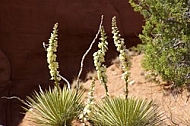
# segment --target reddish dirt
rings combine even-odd
[[[185,91],[177,97],[175,97],[171,94],[164,90],[162,85],[165,85],[165,82],[161,82],[160,85],[145,79],[144,72],[140,65],[140,62],[142,58],[142,55],[132,56],[132,66],[130,71],[131,75],[130,77],[130,81],[134,81],[134,83],[130,85],[129,86],[129,97],[133,97],[156,101],[155,102],[155,104],[160,107],[160,113],[163,113],[163,115],[165,119],[164,124],[165,122],[164,126],[186,126],[190,125],[190,111],[189,113],[190,107],[190,102],[187,102],[187,98],[186,96],[188,95]],[[122,72],[120,69],[119,64],[114,64],[107,68],[109,94],[110,94],[111,97],[124,97],[124,89],[125,87],[124,82],[121,78]],[[95,99],[98,100],[105,96],[105,92],[103,86],[99,83],[98,79],[96,82],[95,91]],[[93,80],[89,79],[84,83],[82,85],[83,88],[87,89],[85,96],[86,96],[92,81]],[[35,124],[26,121],[26,119],[29,115],[26,114],[25,119],[24,117],[23,123],[20,124],[20,126],[35,126]],[[96,76],[92,74],[90,75],[89,73],[89,76]],[[77,126],[80,126],[79,123],[76,123]]]

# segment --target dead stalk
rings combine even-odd
[[[97,39],[101,29],[101,27],[103,23],[103,16],[102,14],[101,19],[99,26],[98,32],[97,32],[95,37],[91,43],[89,47],[84,54],[81,60],[80,64],[80,68],[77,78],[77,93],[79,89],[79,81],[83,68],[84,60],[87,55],[90,51],[93,45],[96,41],[96,39]]]

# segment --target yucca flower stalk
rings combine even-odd
[[[105,58],[104,60],[105,54],[106,53],[108,49],[107,45],[108,47],[107,37],[103,26],[101,26],[100,35],[101,35],[99,44],[98,45],[99,50],[93,54],[94,64],[96,68],[98,79],[99,79],[101,84],[103,84],[106,92],[106,96],[109,96],[107,84],[108,79],[107,81],[106,68],[105,64],[104,66]]]
[[[58,44],[58,23],[55,23],[53,28],[53,32],[52,32],[50,37],[48,46],[46,50],[47,52],[47,63],[49,64],[48,67],[50,71],[51,79],[52,81],[53,79],[56,86],[59,85],[59,81],[62,79],[67,83],[68,87],[69,90],[70,88],[70,84],[64,77],[60,75],[58,70],[59,66],[58,62],[56,61],[57,55],[56,55]],[[45,47],[46,49],[46,45],[43,43]]]
[[[126,99],[128,96],[128,81],[129,81],[128,79],[130,74],[129,71],[129,67],[130,63],[129,60],[129,56],[127,54],[125,43],[123,37],[122,39],[118,29],[115,15],[112,19],[112,31],[115,47],[116,45],[117,50],[119,53],[119,58],[121,62],[122,66],[122,70],[125,72],[122,74],[122,78],[124,79],[126,86],[125,92],[126,94]]]
[[[48,67],[50,71],[51,79],[52,80],[56,81],[55,82],[55,85],[58,85],[60,80],[62,79],[56,75],[60,74],[59,73],[58,69],[59,67],[59,65],[57,61],[56,62],[56,57],[57,57],[55,53],[57,52],[58,43],[57,39],[58,41],[58,23],[55,23],[53,29],[53,33],[52,31],[51,36],[49,40],[49,44],[47,50],[47,63],[49,64]]]
[[[58,23],[56,23],[53,28],[53,31],[49,40],[49,44],[47,44],[43,43],[45,50],[46,48],[47,54],[47,61],[49,65],[48,65],[52,81],[53,79],[55,84],[53,89],[51,88],[48,90],[43,91],[40,86],[40,91],[39,93],[35,91],[32,97],[27,97],[27,100],[23,102],[26,106],[25,109],[29,114],[29,121],[33,121],[33,122],[42,126],[71,126],[73,120],[77,119],[83,108],[82,98],[83,92],[78,92],[75,90],[67,90],[70,89],[70,85],[68,81],[63,77],[60,75],[58,70],[59,66],[57,61],[56,60],[56,55],[58,44],[58,40],[57,36],[58,30],[57,31],[58,25]],[[60,87],[59,82],[62,78],[68,85],[68,89],[64,87],[63,89]],[[48,48],[45,47],[48,46]]]
[[[86,125],[87,121],[89,121],[89,116],[90,118],[93,111],[94,103],[94,92],[95,82],[95,78],[94,78],[91,84],[90,90],[88,94],[88,98],[85,106],[82,113],[79,115],[79,119],[80,119],[82,123],[83,121],[83,125]]]

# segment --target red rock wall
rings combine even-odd
[[[78,73],[80,62],[82,55],[86,50],[96,34],[100,21],[100,16],[104,14],[104,25],[109,36],[111,37],[111,20],[112,16],[117,16],[118,26],[122,35],[126,38],[128,47],[135,45],[138,40],[137,36],[140,31],[143,24],[143,20],[141,16],[133,11],[127,0],[60,0],[0,0],[0,75],[0,97],[5,96],[17,96],[23,99],[35,89],[38,89],[38,84],[46,88],[50,83],[46,60],[46,53],[42,46],[42,42],[44,41],[48,42],[53,25],[55,22],[59,22],[59,37],[58,60],[60,64],[60,68],[61,74],[70,80],[72,80]],[[12,100],[0,99],[0,124],[8,126],[16,126],[24,115],[20,113],[22,104],[18,100],[14,99]],[[92,60],[92,54],[96,47],[96,45],[85,60],[83,78],[86,71],[93,69]],[[112,43],[110,43],[110,49],[108,53],[108,63],[113,58],[116,53]]]

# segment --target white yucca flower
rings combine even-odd
[[[57,52],[58,43],[57,39],[58,41],[57,35],[58,37],[57,33],[58,35],[58,23],[56,23],[53,28],[53,32],[51,34],[51,38],[50,36],[48,47],[46,51],[47,51],[47,63],[49,64],[48,67],[50,70],[51,80],[55,80],[55,82],[57,85],[59,80],[60,82],[61,78],[57,75],[59,75],[59,70],[58,72],[59,65],[57,61],[56,62],[56,57],[57,57],[55,53]]]
[[[85,125],[85,124],[89,119],[93,111],[94,103],[94,90],[95,84],[95,80],[94,78],[91,84],[90,91],[89,93],[88,91],[88,97],[87,102],[82,112],[79,116],[79,118],[84,125]]]
[[[123,38],[121,38],[121,36],[117,27],[116,21],[116,17],[114,16],[112,19],[112,31],[115,47],[116,45],[117,50],[120,54],[119,53],[119,58],[121,62],[122,66],[122,70],[125,72],[122,74],[122,80],[123,78],[126,84],[126,98],[128,94],[128,79],[130,74],[129,71],[129,67],[130,63],[129,60],[129,56],[127,54],[125,43]]]
[[[105,53],[106,53],[108,49],[107,45],[108,47],[107,37],[103,26],[102,25],[100,32],[101,35],[99,44],[98,45],[99,50],[93,54],[94,64],[96,68],[98,79],[99,79],[101,84],[103,84],[106,91],[106,95],[109,96],[108,93],[108,89],[106,84],[107,82],[106,67],[103,63],[105,62],[104,56],[105,58]]]

